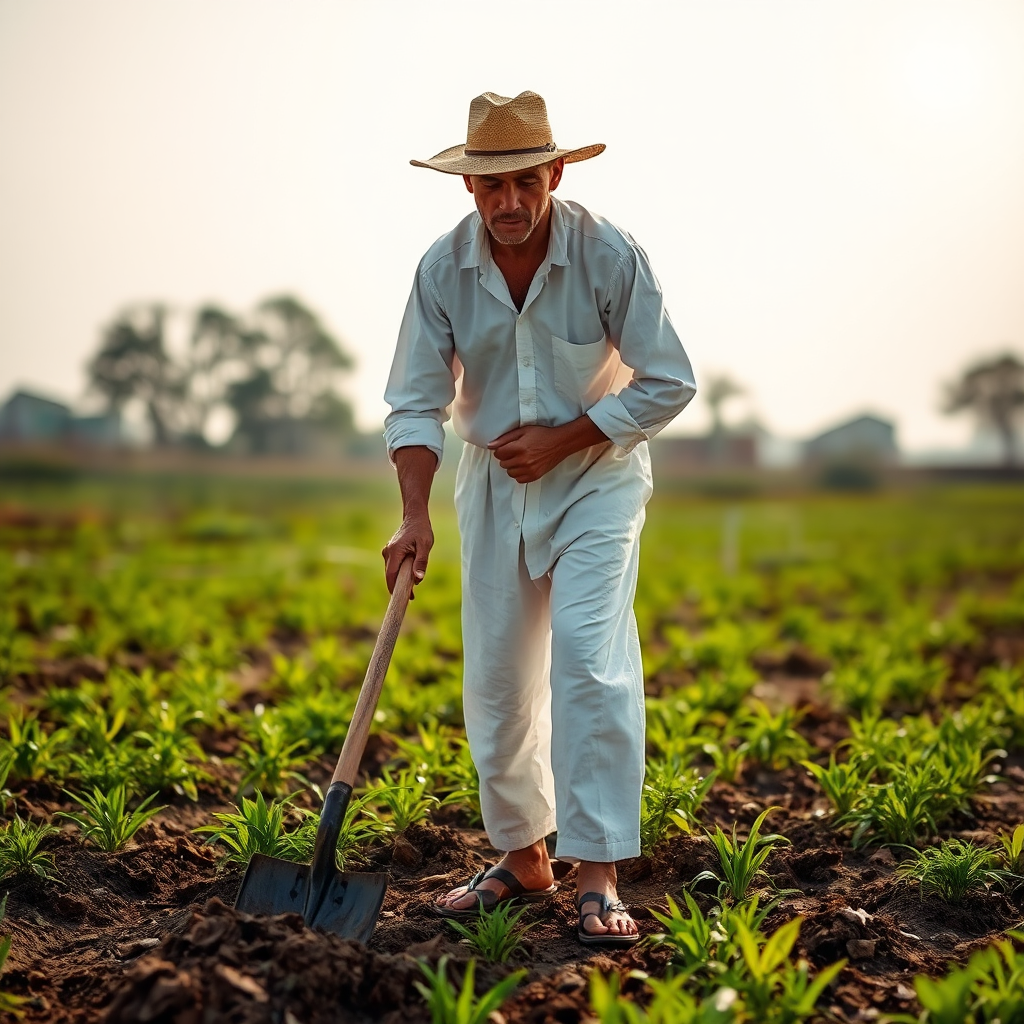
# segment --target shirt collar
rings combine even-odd
[[[567,232],[563,216],[562,203],[552,195],[551,200],[552,215],[551,220],[551,230],[549,242],[549,265],[569,266],[570,262],[567,250]]]

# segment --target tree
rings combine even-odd
[[[1016,441],[1017,425],[1024,409],[1024,364],[1011,352],[979,362],[966,369],[959,381],[947,385],[942,408],[945,413],[952,414],[968,409],[975,413],[981,423],[992,426],[998,433],[1003,445],[1005,465],[1016,464]]]
[[[213,411],[227,404],[228,391],[232,384],[252,372],[253,353],[259,339],[238,317],[211,303],[199,308],[195,315],[185,370],[186,390],[184,416],[186,438],[200,445],[207,444],[206,433]]]
[[[107,400],[107,411],[121,412],[131,401],[141,401],[145,406],[152,429],[155,445],[166,445],[172,437],[184,390],[182,375],[167,352],[164,334],[166,311],[164,305],[153,304],[128,308],[104,329],[100,349],[87,366],[90,390],[97,392]]]
[[[309,429],[304,424],[339,433],[351,431],[353,421],[350,406],[333,390],[340,372],[353,368],[353,360],[326,330],[314,313],[292,296],[282,295],[264,301],[258,307],[251,332],[245,336],[241,345],[249,371],[226,387],[226,399],[237,417],[236,435],[251,451],[302,450]]]
[[[315,315],[295,297],[284,295],[264,300],[250,317],[240,317],[214,304],[202,305],[193,316],[188,346],[175,358],[166,345],[167,308],[157,304],[128,308],[104,330],[99,351],[88,364],[90,389],[105,397],[108,410],[122,411],[127,404],[140,401],[146,408],[156,445],[166,445],[173,441],[202,446],[209,445],[209,428],[215,413],[229,413],[234,422],[234,439],[242,450],[304,454],[316,449],[326,452],[355,430],[351,405],[335,391],[339,375],[355,364]]]

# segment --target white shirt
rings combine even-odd
[[[475,210],[431,247],[419,264],[401,329],[385,397],[392,409],[384,424],[389,455],[402,446],[424,445],[443,457],[444,423],[453,409],[455,432],[472,447],[465,450],[457,493],[464,558],[513,532],[516,546],[521,534],[532,578],[545,574],[569,538],[556,536],[563,512],[585,494],[603,495],[607,513],[623,498],[620,514],[641,513],[649,493],[650,469],[645,442],[675,417],[696,392],[691,366],[665,309],[660,289],[645,255],[628,234],[580,206],[553,198],[548,254],[533,279],[521,312],[516,309],[503,276],[492,259],[486,226]],[[506,431],[525,424],[562,425],[586,413],[613,443],[575,453],[535,483],[517,484],[501,469],[485,445]],[[467,529],[484,532],[467,538]]]

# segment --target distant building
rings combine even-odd
[[[865,460],[875,462],[885,462],[894,461],[898,455],[894,423],[870,414],[860,416],[830,429],[807,441],[804,447],[805,460],[815,462],[826,462],[840,460]]]
[[[92,447],[118,445],[124,441],[121,417],[116,413],[76,416],[68,405],[19,388],[0,407],[0,442],[20,444],[53,444],[72,443]]]
[[[0,439],[15,441],[61,441],[69,435],[72,417],[70,408],[66,405],[23,390],[18,390],[12,394],[0,409]]]

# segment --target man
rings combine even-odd
[[[403,497],[403,522],[384,550],[389,590],[405,557],[414,556],[414,579],[423,580],[433,539],[428,512],[431,479],[442,456],[444,424],[453,405],[455,431],[466,442],[458,469],[455,500],[462,540],[464,701],[467,736],[480,777],[481,807],[491,844],[505,853],[500,864],[447,894],[433,908],[443,916],[468,916],[507,900],[546,899],[555,889],[544,837],[557,828],[557,858],[577,863],[578,937],[587,944],[621,946],[636,942],[638,928],[617,896],[615,862],[639,854],[640,799],[644,769],[643,678],[633,604],[640,532],[652,484],[646,440],[672,419],[696,393],[690,364],[669,319],[647,258],[630,236],[579,206],[553,198],[567,164],[598,156],[604,144],[565,150],[555,146],[542,97],[526,91],[513,99],[486,92],[471,102],[467,141],[415,165],[462,176],[477,209],[430,248],[417,269],[385,397],[392,407],[384,433]]]

